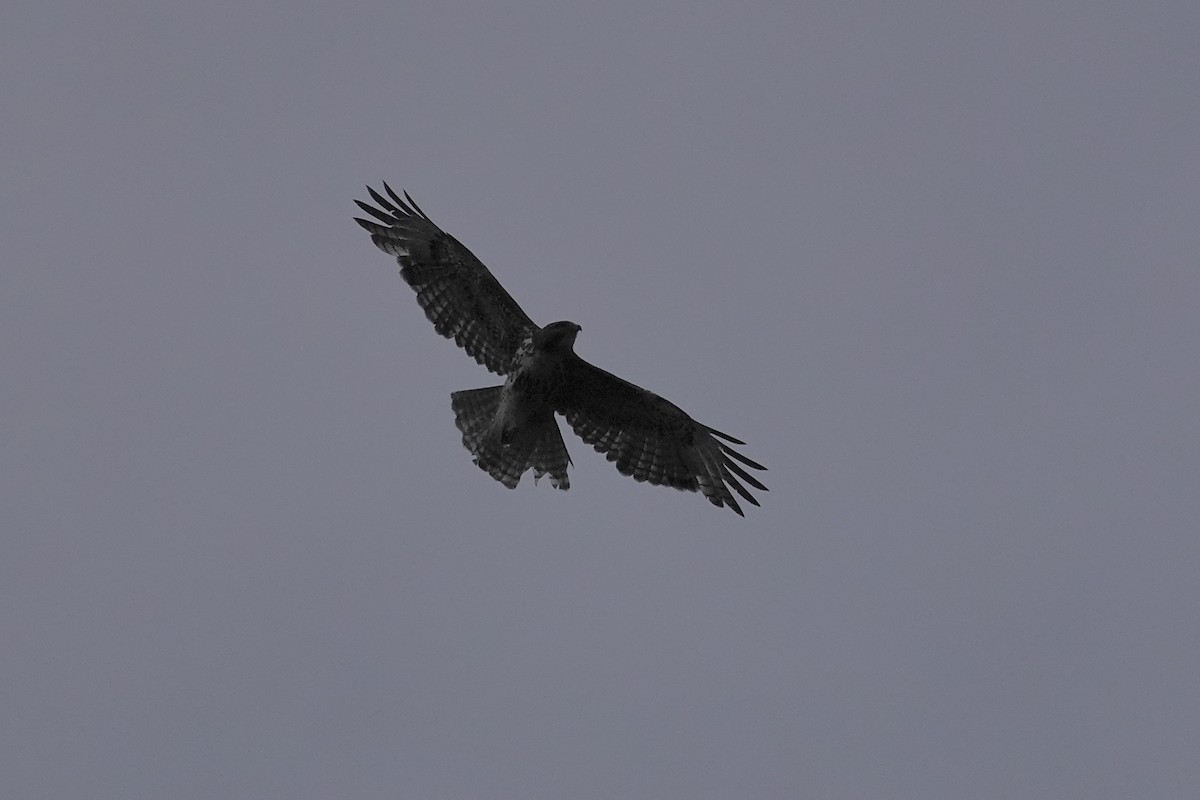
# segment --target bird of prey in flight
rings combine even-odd
[[[418,301],[439,334],[452,340],[487,369],[505,377],[504,385],[454,392],[450,400],[463,443],[479,467],[509,488],[515,488],[524,473],[532,468],[535,480],[547,474],[554,488],[569,489],[567,469],[571,461],[554,415],[561,414],[577,435],[607,457],[620,472],[642,482],[700,492],[712,503],[745,516],[731,490],[754,506],[760,505],[744,485],[766,492],[766,486],[746,470],[766,468],[731,448],[744,442],[699,423],[669,401],[594,366],[576,355],[572,347],[582,327],[568,320],[537,326],[486,268],[462,243],[436,226],[406,192],[402,199],[384,182],[385,196],[367,186],[375,205],[354,201],[371,219],[356,218],[380,250],[397,258],[403,279],[416,291]]]

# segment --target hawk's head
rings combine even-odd
[[[575,339],[581,328],[578,324],[568,321],[558,321],[545,326],[535,333],[533,337],[533,344],[536,349],[545,352],[573,352],[573,346]]]

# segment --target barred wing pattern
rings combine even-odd
[[[407,194],[402,199],[384,182],[387,198],[368,186],[368,191],[378,208],[357,200],[356,205],[379,222],[355,217],[355,221],[370,233],[374,244],[382,251],[396,257],[404,280],[416,291],[419,303],[439,334],[452,339],[478,362],[494,373],[504,375],[509,372],[518,347],[537,327],[483,264],[463,245],[432,222]]]
[[[555,403],[555,410],[563,415],[577,435],[612,461],[620,472],[638,481],[690,491],[700,491],[716,507],[728,506],[739,515],[745,516],[729,488],[756,507],[759,503],[738,479],[758,490],[767,491],[766,487],[741,465],[761,471],[764,467],[732,449],[729,444],[744,445],[740,440],[700,424],[666,399],[617,377],[577,357],[568,360],[562,389]]]

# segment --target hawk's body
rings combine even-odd
[[[759,504],[737,478],[764,492],[767,488],[743,468],[766,469],[726,445],[744,443],[698,423],[668,401],[589,364],[574,353],[573,344],[581,327],[572,322],[556,322],[541,328],[531,321],[481,262],[457,240],[440,230],[407,195],[403,201],[384,183],[389,199],[367,188],[379,208],[357,201],[358,206],[382,223],[357,218],[378,248],[398,258],[403,279],[417,292],[418,301],[439,333],[453,340],[487,369],[506,377],[505,385],[452,393],[452,405],[464,444],[482,469],[509,488],[515,488],[523,474],[532,468],[536,479],[548,474],[554,488],[569,489],[567,467],[571,463],[553,414],[561,413],[577,434],[634,479],[702,493],[714,504],[742,513],[729,488],[754,505]]]

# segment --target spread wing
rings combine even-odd
[[[402,199],[384,182],[387,198],[367,187],[378,208],[357,200],[356,204],[377,221],[355,218],[358,223],[371,234],[372,241],[379,249],[398,258],[403,279],[416,291],[419,303],[439,334],[453,340],[478,362],[497,374],[508,374],[518,347],[537,327],[482,263],[463,245],[432,222],[407,194]]]
[[[732,449],[729,444],[744,445],[742,441],[698,423],[680,409],[660,396],[627,382],[577,357],[565,361],[563,389],[555,400],[556,411],[563,415],[576,434],[615,464],[620,472],[637,480],[689,491],[700,491],[717,507],[728,505],[738,515],[745,516],[730,489],[755,506],[760,505],[740,481],[763,492],[768,489],[742,466],[762,471],[766,468]]]

